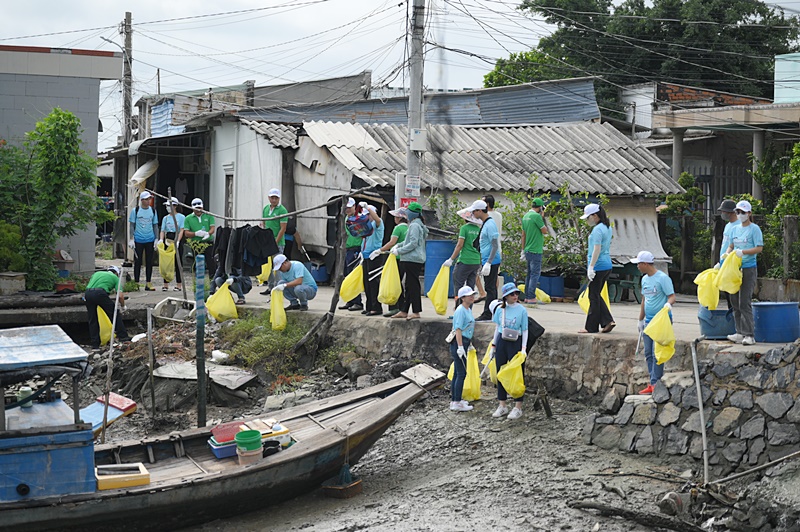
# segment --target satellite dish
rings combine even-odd
[[[67,261],[71,261],[73,260],[69,253],[65,250],[59,250],[59,254],[62,260]]]

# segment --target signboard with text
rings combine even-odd
[[[420,198],[420,193],[421,183],[420,176],[406,176],[405,189],[405,196],[409,197]]]

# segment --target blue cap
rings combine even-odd
[[[504,298],[509,295],[513,293],[518,293],[520,292],[519,288],[512,282],[508,282],[510,283],[506,283],[502,286],[501,293],[501,298]]]

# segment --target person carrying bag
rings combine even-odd
[[[501,294],[502,302],[495,310],[492,320],[497,326],[493,343],[495,347],[495,364],[499,375],[503,367],[513,359],[516,354],[524,351],[528,338],[528,316],[526,308],[519,301],[520,291],[514,283],[507,283],[503,285]],[[523,415],[521,409],[523,396],[515,397],[515,405],[510,412],[507,406],[508,392],[498,378],[497,389],[497,398],[500,404],[491,417],[498,418],[505,416],[510,420],[517,419]]]

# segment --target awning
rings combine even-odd
[[[185,149],[189,147],[184,143],[176,144],[175,141],[179,141],[196,137],[202,137],[208,133],[205,131],[195,131],[197,132],[182,133],[171,135],[153,137],[149,137],[143,140],[135,141],[131,143],[128,149],[128,156],[136,155],[142,152],[147,148],[178,148]]]

